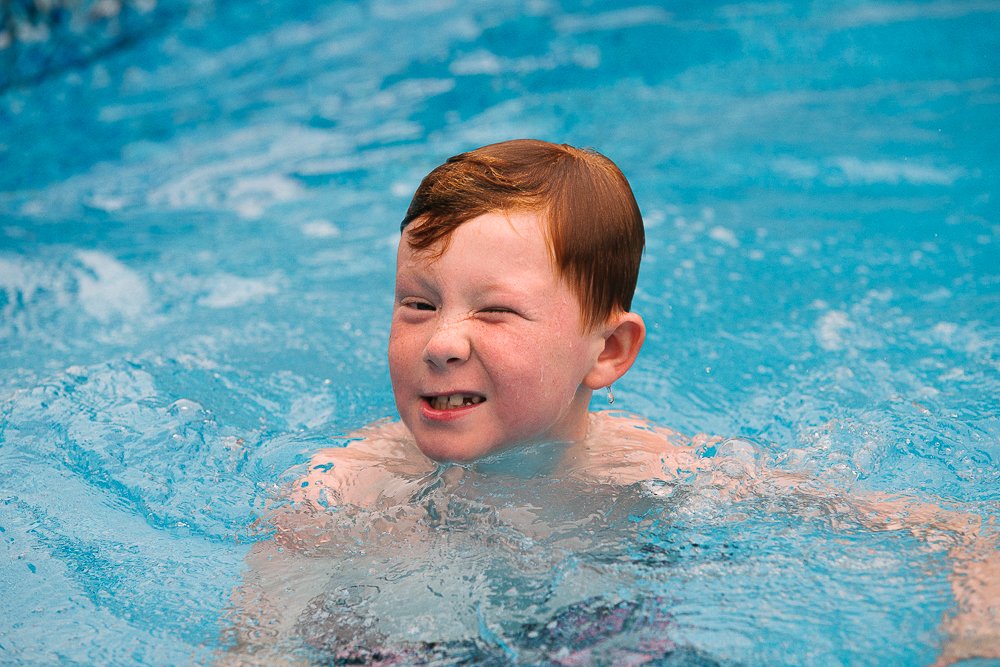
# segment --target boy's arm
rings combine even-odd
[[[245,558],[245,568],[241,583],[231,594],[226,628],[223,635],[225,651],[217,656],[217,665],[288,664],[282,646],[295,636],[299,618],[314,597],[323,590],[324,573],[316,571],[317,559],[310,557],[320,551],[333,555],[338,547],[329,541],[340,534],[330,524],[336,514],[324,512],[322,505],[335,493],[337,485],[331,476],[320,485],[302,484],[307,480],[316,481],[316,477],[326,469],[324,452],[319,452],[310,463],[307,473],[290,485],[275,504],[255,523],[260,538],[251,547]]]
[[[304,475],[293,484],[288,497],[296,504],[319,510],[346,505],[368,508],[406,503],[410,492],[415,491],[426,476],[437,470],[437,465],[418,450],[405,426],[400,422],[384,422],[371,425],[349,436],[350,443],[346,446],[323,449],[314,454]]]
[[[834,504],[838,512],[845,512],[866,529],[874,531],[906,530],[933,548],[945,550],[953,567],[947,576],[955,602],[955,609],[943,619],[941,627],[947,638],[935,665],[946,665],[969,658],[1000,658],[1000,544],[997,527],[992,519],[984,523],[982,517],[971,513],[947,509],[925,501],[873,492],[851,495],[828,488],[820,488],[798,475],[771,470],[759,481],[771,488],[783,488],[808,497],[817,502]]]
[[[220,664],[280,664],[283,659],[279,644],[295,634],[299,617],[329,580],[328,559],[356,547],[355,536],[341,524],[360,508],[373,508],[381,501],[391,501],[391,494],[404,495],[412,484],[431,468],[425,458],[410,456],[405,430],[398,423],[373,425],[352,436],[358,440],[348,446],[323,449],[313,455],[303,475],[291,484],[279,500],[258,523],[261,533],[269,535],[254,543],[245,559],[246,568],[241,585],[232,593],[230,625],[226,632],[229,648],[219,659]]]
[[[984,526],[980,515],[952,510],[923,501],[872,492],[850,495],[801,474],[786,472],[762,465],[764,458],[753,444],[737,439],[724,439],[702,435],[693,437],[686,448],[673,445],[676,434],[651,428],[650,436],[659,436],[659,445],[637,448],[634,438],[631,446],[652,457],[654,451],[667,452],[661,456],[663,478],[669,480],[690,471],[698,471],[695,483],[709,487],[712,493],[735,500],[790,494],[828,508],[830,515],[853,520],[870,531],[907,530],[933,548],[945,550],[952,565],[948,578],[955,601],[955,609],[941,623],[947,638],[937,664],[948,664],[971,657],[1000,658],[1000,540],[997,527],[992,520]],[[648,467],[632,467],[631,476],[611,470],[620,483],[630,483],[647,471]],[[707,448],[717,449],[716,455],[706,460],[693,454]],[[631,426],[627,421],[615,420],[620,424]]]
[[[994,521],[983,522],[978,515],[950,510],[925,502],[876,494],[860,499],[860,509],[868,514],[870,529],[907,530],[932,546],[946,549],[952,566],[948,577],[955,603],[955,610],[944,618],[942,627],[948,637],[936,664],[946,665],[969,658],[1000,658],[1000,542]]]
[[[978,532],[978,539],[968,544],[961,544],[949,550],[954,567],[949,579],[956,602],[956,611],[944,620],[943,627],[949,638],[938,660],[938,664],[943,665],[974,657],[1000,658],[1000,547],[995,530],[986,536]]]

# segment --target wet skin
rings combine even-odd
[[[438,461],[471,461],[515,444],[557,440],[576,441],[586,436],[588,405],[593,388],[601,385],[594,369],[605,346],[605,330],[584,331],[580,306],[568,284],[556,272],[545,238],[539,213],[491,213],[472,219],[454,231],[443,254],[412,250],[404,233],[398,250],[395,301],[389,345],[390,371],[399,414],[424,455]]]

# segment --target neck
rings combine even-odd
[[[524,479],[550,475],[557,469],[571,443],[563,441],[549,442],[515,446],[504,451],[487,456],[469,464],[467,468],[486,475],[508,475]]]

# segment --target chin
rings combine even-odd
[[[460,442],[443,442],[430,439],[422,439],[418,437],[416,441],[417,446],[424,455],[433,460],[440,463],[469,463],[496,451],[500,448],[493,448],[471,447]]]

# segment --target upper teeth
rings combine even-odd
[[[444,410],[458,407],[478,404],[484,400],[482,397],[472,395],[456,394],[447,395],[431,397],[429,400],[432,408],[439,410]]]

